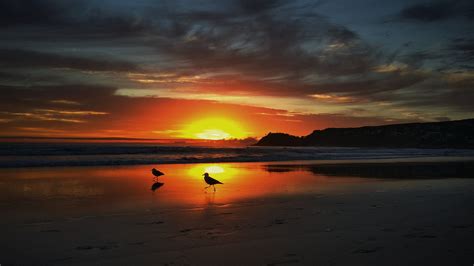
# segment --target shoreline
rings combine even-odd
[[[18,165],[7,165],[0,163],[0,169],[40,168],[73,167],[107,167],[151,165],[165,165],[208,164],[231,163],[265,163],[272,164],[276,163],[315,164],[345,164],[368,163],[386,163],[409,162],[419,163],[424,162],[445,162],[468,161],[474,161],[474,155],[456,156],[446,155],[448,156],[400,156],[376,158],[358,158],[336,159],[292,159],[284,158],[280,159],[262,160],[253,159],[245,160],[246,159],[239,160],[222,158],[218,159],[210,158],[211,159],[189,160],[191,161],[181,160],[156,162],[156,160],[121,163],[116,163],[112,162],[106,163],[87,163],[80,162],[76,163],[72,162],[56,163],[49,162],[49,163],[42,162],[42,163]]]
[[[474,157],[474,150],[462,149],[405,149],[371,148],[318,147],[256,147],[234,148],[163,146],[134,144],[37,144],[33,146],[22,143],[18,145],[0,145],[0,168],[45,167],[99,166],[165,164],[223,163],[252,162],[315,161],[331,161],[335,162],[343,160],[410,160],[418,158],[456,158],[465,158]]]

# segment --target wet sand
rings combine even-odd
[[[433,162],[433,159],[419,160],[369,161],[192,164],[181,165],[0,169],[0,210],[1,214],[0,265],[276,265],[472,265],[474,258],[474,179],[473,161]],[[204,170],[224,183],[215,193],[211,190],[205,192],[202,177]],[[150,172],[152,167],[157,167],[167,174],[157,180],[165,184],[153,192],[151,188],[154,181]]]

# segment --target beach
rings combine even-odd
[[[14,168],[0,169],[0,201],[2,236],[0,240],[0,265],[272,265],[471,265],[474,260],[474,178],[473,160],[467,158],[427,158],[367,160],[181,164],[68,167]],[[202,175],[205,171],[225,184],[205,190]],[[155,166],[166,175],[154,180],[150,171]],[[164,184],[153,192],[150,187],[157,181]]]
[[[404,1],[213,0],[68,1],[52,0],[0,0],[0,266],[98,265],[315,265],[474,266],[474,0]]]

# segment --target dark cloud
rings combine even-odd
[[[452,52],[453,53],[449,55],[459,64],[462,64],[466,66],[470,66],[470,68],[474,68],[474,37],[473,39],[463,38],[460,38],[453,40],[451,44],[449,45],[448,50]]]
[[[16,86],[0,85],[0,89],[2,92],[2,96],[0,100],[1,111],[25,111],[25,108],[35,107],[36,108],[50,108],[51,100],[59,99],[68,100],[76,102],[84,103],[86,107],[92,107],[96,108],[98,106],[88,106],[87,102],[101,102],[110,97],[117,89],[113,87],[93,85],[71,84],[60,84],[62,85],[41,86],[37,85],[29,86]]]
[[[112,13],[99,6],[92,7],[85,4],[81,5],[82,15],[72,16],[69,12],[63,11],[60,2],[50,2],[32,1],[34,6],[51,13],[50,17],[61,17],[62,23],[47,24],[55,30],[39,31],[36,38],[43,38],[52,34],[51,39],[60,38],[65,41],[84,39],[88,41],[111,38],[147,38],[130,42],[134,45],[138,42],[156,47],[159,56],[163,55],[183,64],[176,64],[176,69],[191,68],[199,68],[201,72],[236,71],[259,78],[267,78],[273,76],[284,76],[290,79],[302,79],[306,76],[316,73],[320,75],[344,75],[368,72],[373,65],[375,57],[374,49],[362,41],[356,33],[341,25],[334,24],[318,14],[314,3],[297,4],[273,0],[252,1],[238,0],[224,2],[219,10],[187,9],[179,8],[170,4],[153,4],[150,13],[142,9],[127,13]],[[74,64],[65,58],[57,58],[51,61],[59,65],[64,64],[79,68],[89,63],[79,60]],[[37,54],[25,55],[21,59],[12,63],[17,66],[29,56],[43,61],[44,56]],[[31,37],[15,31],[8,37],[21,36],[31,39],[36,33],[30,32]],[[98,69],[110,67],[108,63],[90,62],[92,66],[97,65]],[[118,61],[117,69],[128,69],[128,65]],[[27,2],[21,2],[23,9],[29,10]]]
[[[25,75],[17,73],[5,72],[0,72],[0,82],[7,82],[20,80],[25,79]]]
[[[455,1],[435,1],[416,4],[407,7],[401,10],[399,14],[399,18],[403,20],[408,20],[424,22],[431,22],[443,20],[455,17],[465,17],[469,19],[473,19],[474,3],[469,0],[457,0]]]
[[[423,110],[440,110],[453,112],[470,113],[474,113],[474,105],[471,103],[474,98],[474,75],[468,71],[461,71],[457,72],[436,72],[426,76],[424,80],[418,83],[416,87],[409,88],[401,91],[396,95],[390,95],[386,100],[398,106],[411,109],[416,108]]]
[[[421,4],[417,4],[403,9],[400,13],[401,18],[404,19],[416,20],[428,22],[440,20],[453,16],[453,9],[452,4],[445,2],[438,2],[440,3]]]
[[[470,70],[474,69],[474,38],[466,37],[462,37],[446,41],[443,45],[441,49],[435,50],[429,50],[412,52],[401,55],[399,59],[403,62],[411,66],[420,68],[426,65],[435,66],[437,71],[446,71],[461,70],[465,69]]]
[[[293,82],[299,82],[309,75],[347,75],[368,72],[376,61],[376,49],[363,42],[356,33],[343,26],[331,23],[313,9],[309,8],[302,13],[296,8],[297,12],[285,4],[278,5],[272,2],[272,8],[261,14],[246,13],[227,15],[216,12],[210,17],[206,14],[186,13],[169,14],[170,20],[169,34],[165,34],[154,43],[159,52],[179,59],[185,65],[178,65],[179,70],[185,67],[210,72],[237,71],[244,76],[263,79],[280,76]]]
[[[80,41],[86,38],[89,40],[118,39],[128,37],[136,37],[153,30],[153,26],[150,18],[146,18],[135,13],[122,13],[110,12],[98,3],[76,0],[67,1],[51,0],[6,0],[0,2],[0,27],[5,31],[4,35],[11,39],[30,40],[40,40],[45,41],[49,40],[62,41],[71,40]],[[29,31],[24,31],[25,27],[31,27],[34,29]],[[14,27],[21,27],[19,31]]]
[[[405,100],[410,107],[419,107],[419,102],[399,96],[403,91],[419,84],[429,78],[430,74],[419,70],[427,61],[440,60],[442,55],[426,51],[421,51],[408,54],[388,54],[368,44],[355,32],[344,26],[332,23],[318,13],[318,9],[308,5],[302,13],[300,8],[280,2],[273,2],[260,12],[243,12],[230,15],[226,10],[217,12],[178,12],[168,14],[169,19],[179,26],[170,28],[170,34],[166,34],[154,44],[161,53],[180,59],[184,64],[171,71],[176,73],[187,69],[187,76],[198,75],[204,73],[236,72],[236,74],[214,75],[207,80],[203,78],[187,90],[194,93],[241,94],[301,97],[310,97],[315,94],[337,95],[342,103],[369,103],[373,101],[392,101]],[[380,73],[373,71],[380,65],[389,64],[395,61],[405,63],[405,69],[396,70]],[[324,77],[326,81],[311,80],[312,75]],[[409,11],[411,15],[423,11],[423,7]],[[442,100],[436,97],[431,105]],[[435,17],[434,13],[428,16]]]
[[[245,12],[254,13],[258,13],[272,8],[278,5],[279,0],[239,0],[238,2],[244,10]]]
[[[60,23],[65,23],[67,20],[66,13],[74,6],[77,1],[68,1],[67,6],[64,1],[45,0],[41,1],[35,0],[5,0],[0,2],[0,26],[4,27],[20,25],[52,25]]]
[[[316,92],[323,93],[328,93],[332,92],[337,93],[341,93],[346,96],[355,97],[359,97],[365,99],[376,99],[380,93],[392,93],[396,91],[413,85],[422,81],[427,77],[424,74],[415,72],[410,73],[408,72],[396,72],[383,75],[376,78],[371,78],[358,81],[335,82],[329,83],[317,84]]]
[[[101,39],[105,38],[120,39],[126,37],[139,37],[148,34],[156,33],[159,30],[155,26],[151,18],[145,17],[131,13],[131,14],[120,15],[114,14],[109,14],[99,9],[91,9],[84,18],[71,25],[69,29],[65,30],[72,30],[73,35]],[[68,35],[66,31],[64,35]]]
[[[27,50],[13,49],[0,49],[0,68],[66,68],[89,71],[136,71],[140,68],[133,63],[125,61],[102,59],[88,58],[65,55]]]
[[[444,110],[450,110],[450,112],[460,112],[474,114],[474,108],[472,104],[472,99],[474,99],[474,92],[470,89],[463,88],[459,89],[451,88],[423,98],[407,97],[407,99],[399,98],[399,106],[405,106],[411,108],[415,106],[420,108],[429,110],[435,108],[440,108]]]

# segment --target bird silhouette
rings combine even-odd
[[[163,175],[165,174],[160,171],[154,168],[151,170],[151,171],[154,176],[158,177]]]
[[[210,186],[205,187],[205,189],[210,188],[208,187],[213,186],[214,190],[215,191],[216,191],[215,186],[217,184],[224,184],[219,181],[211,177],[210,177],[208,173],[205,173],[203,174],[205,182]]]
[[[152,184],[151,189],[153,192],[165,184],[160,182],[156,182]]]

